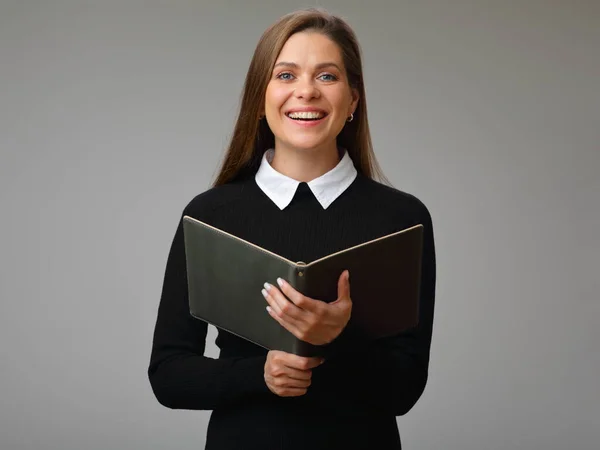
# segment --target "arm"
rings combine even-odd
[[[270,392],[264,380],[264,367],[266,356],[243,358],[230,358],[214,359],[203,356],[207,331],[207,323],[192,317],[189,312],[187,278],[183,232],[183,212],[168,257],[155,330],[148,374],[151,386],[158,401],[164,406],[175,409],[210,410],[255,395],[263,395]]]
[[[313,372],[313,383],[307,394],[311,399],[325,407],[333,407],[341,411],[356,410],[390,413],[397,416],[406,414],[415,404],[423,393],[427,380],[434,311],[435,286],[436,282],[436,261],[431,217],[424,206],[420,222],[424,225],[422,273],[420,298],[419,325],[413,329],[393,337],[382,339],[364,346],[355,352],[330,359]]]

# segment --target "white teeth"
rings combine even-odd
[[[325,116],[322,112],[311,111],[307,111],[305,112],[292,112],[287,114],[289,118],[296,119],[319,119]]]

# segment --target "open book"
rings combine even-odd
[[[283,278],[298,291],[311,298],[331,302],[337,299],[338,278],[346,268],[350,273],[350,295],[353,303],[351,319],[347,327],[363,339],[375,339],[396,334],[417,325],[421,269],[423,225],[417,225],[332,254],[311,262],[294,262],[249,242],[188,216],[183,216],[183,222],[190,311],[192,316],[270,350],[279,350],[303,356],[321,355],[323,348],[299,340],[269,315],[265,308],[268,304],[260,292],[265,282],[275,285],[278,277]]]

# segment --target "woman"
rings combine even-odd
[[[156,397],[164,406],[180,409],[213,410],[207,432],[206,449],[401,449],[396,417],[407,413],[421,396],[427,380],[435,291],[435,257],[431,217],[419,199],[373,180],[377,167],[371,144],[360,53],[354,33],[344,21],[321,10],[311,9],[288,14],[265,31],[258,44],[246,78],[240,113],[229,149],[213,188],[195,197],[183,210],[168,258],[148,374]],[[424,248],[419,326],[399,335],[354,347],[352,352],[338,352],[329,359],[306,358],[277,351],[268,351],[220,329],[216,342],[221,351],[218,359],[204,357],[207,324],[190,316],[187,301],[187,282],[182,224],[183,215],[190,215],[290,259],[308,261],[420,223],[424,225]],[[284,282],[279,286],[264,285],[266,313],[298,337],[316,345],[343,342],[352,307],[348,272],[342,273],[338,285],[339,300],[329,304],[304,297]]]

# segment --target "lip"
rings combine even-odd
[[[285,118],[289,121],[294,125],[303,128],[309,128],[317,126],[323,123],[328,117],[328,115],[326,115],[320,119],[316,120],[304,121],[293,119],[289,117],[285,113]]]
[[[324,115],[328,115],[328,112],[322,109],[313,107],[299,107],[297,108],[293,108],[286,111],[285,112],[286,115],[293,112],[314,112],[323,113]]]
[[[288,110],[284,113],[285,117],[292,123],[297,126],[303,128],[309,128],[317,126],[321,124],[328,117],[329,113],[323,109],[312,107],[298,107],[296,108],[292,108]],[[313,112],[322,113],[323,117],[317,120],[303,121],[290,118],[288,115],[289,114],[295,112]]]

